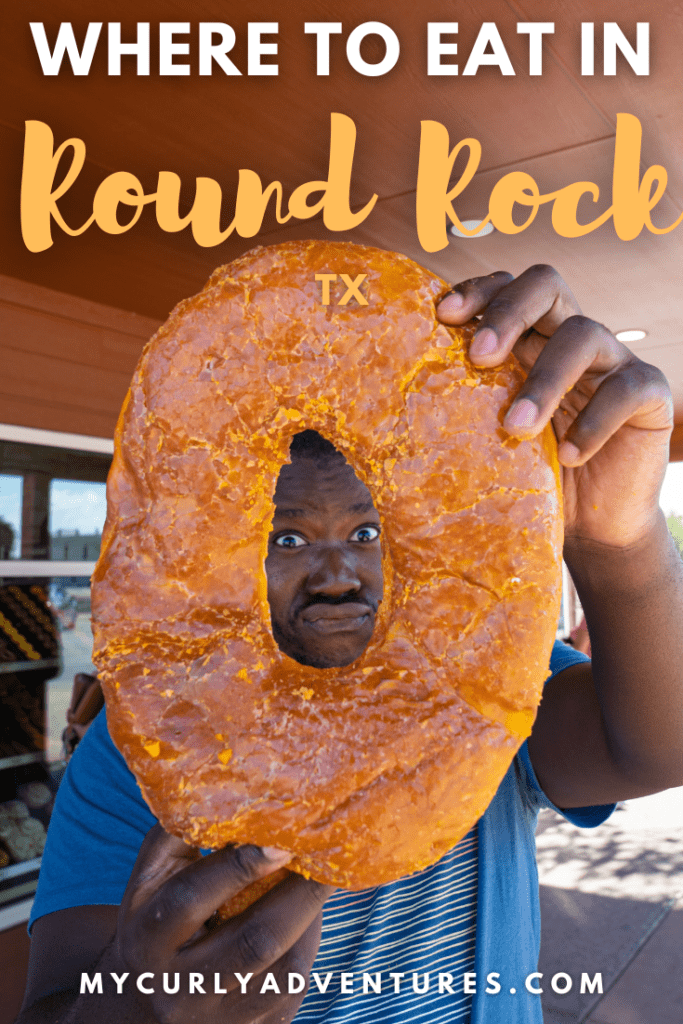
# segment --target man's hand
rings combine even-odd
[[[322,905],[334,889],[292,875],[237,917],[212,927],[206,924],[220,906],[251,883],[282,867],[290,859],[289,855],[252,846],[228,848],[205,857],[155,825],[143,843],[120,910],[117,934],[112,952],[124,970],[134,979],[144,972],[153,973],[155,993],[143,997],[151,1020],[187,1022],[279,1022],[292,1020],[305,993],[288,994],[288,975],[296,973],[307,979],[319,945]],[[162,991],[162,974],[180,974],[180,993],[168,995]],[[203,975],[206,995],[188,993],[188,979],[191,972]],[[258,992],[267,972],[273,972],[282,994]],[[217,971],[226,994],[214,993],[214,975]],[[243,995],[236,974],[252,977]]]
[[[47,915],[34,925],[26,1008],[16,1024],[96,1024],[222,1024],[282,1024],[293,1019],[306,991],[288,993],[289,974],[300,974],[306,981],[319,946],[322,906],[333,890],[293,873],[236,917],[221,923],[213,923],[216,910],[247,886],[284,866],[290,858],[286,853],[250,846],[227,848],[205,857],[157,825],[148,833],[138,855],[121,907],[82,907]],[[102,973],[104,994],[79,994],[81,972]],[[203,975],[205,993],[189,991],[189,974]],[[269,971],[274,975],[279,991],[259,992]],[[135,982],[146,972],[154,976],[141,982],[155,993],[141,994]],[[177,993],[164,993],[164,974],[174,989],[174,975],[180,975]],[[121,978],[128,973],[119,996],[111,973]],[[247,979],[245,994],[236,973]]]
[[[473,364],[483,367],[497,366],[512,352],[529,375],[502,424],[511,435],[521,438],[536,436],[551,420],[559,443],[559,456],[563,469],[565,536],[624,548],[638,541],[654,527],[658,510],[658,496],[668,460],[668,443],[673,424],[673,405],[667,381],[658,369],[641,361],[601,325],[582,316],[575,298],[562,278],[551,267],[534,266],[515,279],[502,272],[460,283],[438,304],[437,317],[446,324],[460,325],[474,316],[482,316],[469,353]]]
[[[584,608],[592,646],[592,662],[565,670],[547,684],[527,749],[546,794],[561,808],[601,804],[653,792],[683,783],[683,717],[681,713],[683,649],[683,567],[668,535],[657,500],[667,464],[673,413],[669,386],[660,371],[638,359],[601,325],[582,316],[573,294],[554,270],[537,265],[515,279],[502,272],[462,283],[441,301],[436,314],[446,324],[462,324],[475,315],[482,317],[468,353],[474,365],[493,368],[513,352],[529,375],[502,423],[513,437],[532,437],[552,421],[559,444],[565,507],[565,558]]]

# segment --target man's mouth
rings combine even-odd
[[[307,626],[320,633],[352,632],[364,626],[373,613],[371,608],[367,603],[346,601],[339,604],[317,603],[307,606],[301,613],[301,618]]]

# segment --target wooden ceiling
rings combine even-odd
[[[0,270],[4,275],[161,321],[178,300],[200,289],[213,268],[258,243],[328,235],[321,221],[293,222],[282,228],[269,219],[256,239],[231,238],[217,248],[198,248],[190,233],[163,234],[149,209],[129,233],[110,237],[94,227],[76,239],[55,231],[55,245],[43,253],[28,253],[20,234],[19,197],[25,119],[48,122],[58,143],[75,135],[87,144],[87,165],[60,206],[73,224],[89,216],[95,187],[111,171],[130,170],[151,193],[159,170],[173,170],[183,178],[183,197],[191,204],[196,176],[214,177],[223,185],[228,221],[240,167],[258,171],[263,181],[282,180],[286,195],[300,183],[326,176],[331,111],[351,115],[358,129],[352,200],[361,205],[375,192],[381,198],[370,216],[349,238],[406,253],[453,281],[501,267],[516,273],[535,262],[553,263],[571,284],[586,313],[613,329],[642,328],[648,336],[633,349],[665,371],[674,392],[678,422],[683,423],[683,296],[681,262],[683,226],[670,234],[620,242],[611,224],[583,238],[568,240],[555,235],[546,211],[524,233],[451,241],[446,250],[428,255],[420,248],[415,227],[414,199],[421,120],[432,119],[447,125],[452,143],[473,135],[484,147],[480,171],[457,205],[461,217],[484,216],[492,186],[507,170],[526,170],[546,192],[578,180],[595,181],[609,205],[616,115],[623,111],[639,116],[644,129],[643,166],[661,162],[669,171],[669,190],[657,209],[660,223],[674,221],[683,203],[683,117],[678,55],[683,48],[683,6],[669,2],[654,6],[646,0],[482,0],[478,2],[349,0],[344,5],[326,0],[304,0],[286,5],[268,0],[115,0],[28,0],[4,7],[2,50],[3,99],[0,114],[0,226],[3,236]],[[51,43],[61,21],[72,21],[79,41],[95,21],[121,21],[123,38],[133,38],[137,21],[150,21],[154,46],[158,21],[190,21],[191,37],[190,77],[158,77],[153,56],[150,77],[137,77],[133,58],[124,58],[122,76],[108,77],[105,48],[97,49],[89,77],[43,77],[28,22],[44,21]],[[279,22],[278,77],[198,76],[196,26],[199,21],[228,21],[238,34],[232,60],[246,72],[246,24],[254,20]],[[482,67],[474,77],[428,77],[425,52],[426,25],[430,21],[457,21],[461,68],[483,21],[496,22],[517,74],[503,78],[496,67]],[[579,69],[579,23],[616,21],[633,43],[637,21],[651,22],[651,74],[637,77],[622,59],[616,77],[581,77]],[[398,33],[402,52],[397,66],[384,77],[363,77],[347,65],[342,39],[359,23],[375,20],[388,24]],[[330,77],[316,77],[313,39],[303,33],[304,21],[342,21],[345,36],[332,38]],[[528,76],[528,40],[516,32],[517,22],[554,21],[556,33],[545,38],[543,75]],[[361,52],[371,61],[381,55],[370,46]]]

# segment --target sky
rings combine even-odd
[[[71,532],[78,528],[80,534],[101,533],[106,515],[106,485],[102,483],[80,482],[61,480],[52,480],[50,492],[50,510],[49,533],[54,534],[59,530]]]

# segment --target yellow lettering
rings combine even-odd
[[[552,212],[552,223],[557,234],[563,237],[572,238],[583,236],[591,232],[605,223],[612,215],[612,206],[602,213],[598,218],[583,225],[577,222],[577,212],[578,204],[583,195],[590,193],[594,202],[598,200],[600,193],[599,187],[592,182],[576,182],[548,195],[545,201],[554,200]]]
[[[190,212],[182,218],[179,214],[181,178],[173,172],[161,171],[158,177],[158,186],[156,196],[156,212],[157,222],[162,230],[170,233],[179,231],[191,224],[194,239],[201,247],[211,247],[219,244],[227,238],[234,228],[233,222],[224,233],[220,229],[220,224],[222,205],[222,191],[219,184],[213,178],[201,177],[196,178],[195,197]]]
[[[660,165],[650,166],[640,181],[640,162],[642,135],[642,128],[637,116],[625,113],[618,113],[613,178],[613,199],[615,232],[623,240],[631,240],[637,237],[646,225],[654,234],[667,234],[683,221],[683,214],[670,226],[658,230],[652,223],[650,212],[657,204],[666,190],[668,175],[666,169]]]
[[[96,192],[93,203],[93,210],[95,221],[102,230],[109,234],[120,234],[129,230],[138,220],[146,203],[154,201],[155,195],[146,196],[139,180],[133,175],[127,172],[117,172],[110,175],[101,183]],[[117,214],[119,204],[135,207],[135,211],[129,221],[122,225],[118,220]]]
[[[290,215],[298,219],[309,219],[322,211],[325,226],[331,231],[346,231],[355,228],[367,218],[378,198],[376,193],[360,211],[353,213],[350,206],[350,188],[356,136],[356,125],[350,117],[337,113],[331,113],[330,149],[328,179],[308,182],[296,188],[290,197],[288,207]],[[321,198],[311,206],[307,204],[308,197],[317,192],[322,192]]]
[[[195,199],[189,217],[191,223],[193,236],[198,245],[202,247],[212,247],[221,243],[231,234],[235,223],[231,223],[223,232],[220,228],[222,205],[222,189],[217,181],[208,177],[198,177],[196,181]]]
[[[500,179],[494,187],[491,194],[489,204],[489,211],[490,219],[497,230],[507,234],[514,234],[519,233],[526,229],[536,216],[539,206],[546,200],[540,194],[537,183],[530,175],[524,172],[510,172]],[[515,224],[512,218],[512,213],[515,203],[531,207],[531,211],[526,221],[520,225]]]
[[[78,229],[72,229],[64,220],[57,206],[57,202],[68,190],[79,175],[85,161],[86,147],[82,140],[74,138],[65,141],[53,153],[54,137],[48,125],[40,121],[26,121],[20,204],[22,237],[27,248],[32,252],[40,252],[52,247],[51,222],[52,218],[69,236],[81,235],[94,220],[94,215]],[[54,189],[54,180],[60,160],[68,148],[72,148],[73,154],[70,166],[60,184]]]
[[[462,193],[474,176],[481,158],[481,144],[474,138],[462,140],[451,152],[448,132],[443,124],[433,121],[422,121],[416,199],[416,215],[418,235],[422,248],[428,252],[435,252],[447,247],[446,217],[466,235],[475,235],[490,221],[489,217],[473,230],[464,228],[452,206],[452,200]],[[469,149],[467,164],[457,183],[448,191],[448,187],[456,158],[465,146]]]
[[[331,283],[337,279],[337,274],[325,273],[315,274],[315,280],[321,282],[321,305],[329,305],[331,300],[330,293]]]
[[[264,191],[259,175],[249,169],[240,169],[234,226],[241,237],[252,237],[257,234],[261,227],[268,203],[272,194],[276,196],[275,205],[277,221],[281,224],[286,223],[292,216],[291,210],[287,215],[282,216],[282,184],[278,181],[272,182]]]
[[[259,233],[272,198],[277,222],[284,225],[293,217],[302,221],[321,214],[329,231],[351,231],[366,219],[378,201],[377,193],[358,212],[352,212],[350,198],[357,127],[350,117],[332,112],[328,179],[307,182],[293,189],[285,213],[282,183],[276,180],[265,186],[256,171],[240,169],[233,222],[221,231],[223,196],[219,182],[207,177],[197,177],[193,206],[187,215],[180,217],[181,178],[170,171],[159,172],[157,192],[147,195],[137,177],[123,170],[109,175],[96,190],[91,218],[75,229],[63,217],[57,204],[77,179],[85,163],[86,145],[78,138],[67,139],[55,150],[51,127],[40,121],[27,121],[21,187],[21,228],[25,246],[33,253],[52,247],[52,221],[70,236],[79,236],[95,221],[104,232],[115,235],[128,231],[139,221],[144,205],[155,203],[157,221],[163,232],[178,232],[190,225],[197,245],[208,248],[224,242],[233,231],[247,239]],[[495,185],[490,195],[488,216],[473,229],[465,229],[452,205],[472,181],[481,161],[482,147],[474,137],[461,140],[451,151],[447,127],[435,121],[422,121],[416,200],[416,224],[420,243],[426,252],[436,252],[448,246],[447,223],[452,222],[464,236],[475,236],[490,222],[502,233],[516,234],[525,230],[534,220],[541,205],[552,203],[552,226],[559,236],[574,238],[589,234],[613,218],[616,235],[623,240],[633,240],[646,228],[654,234],[667,234],[683,222],[683,213],[673,224],[660,228],[652,224],[651,213],[666,191],[668,176],[664,166],[652,165],[640,176],[642,129],[638,118],[622,112],[617,117],[611,207],[586,224],[578,223],[577,213],[581,198],[589,194],[595,204],[601,195],[597,185],[589,181],[575,182],[544,196],[532,176],[519,170],[506,174]],[[359,289],[363,274],[352,280],[342,275],[347,291],[339,304],[346,305],[353,297],[361,304],[368,304]],[[330,303],[330,285],[337,275],[321,275],[323,304]],[[468,159],[457,181],[451,185],[456,160],[466,150]],[[515,204],[530,209],[522,225],[512,220]],[[60,182],[55,182],[59,166],[70,149],[72,157]],[[119,221],[120,205],[133,209],[128,221]]]
[[[156,197],[156,214],[158,226],[165,232],[172,233],[182,230],[191,222],[194,208],[184,217],[179,217],[180,192],[182,183],[180,177],[173,172],[161,171],[158,176],[158,183]],[[198,182],[204,179],[197,179]]]
[[[352,297],[355,297],[359,305],[368,305],[368,302],[360,291],[360,286],[367,276],[367,274],[359,274],[352,280],[349,275],[341,273],[340,277],[342,281],[347,287],[347,291],[341,299],[339,305],[346,305]]]

